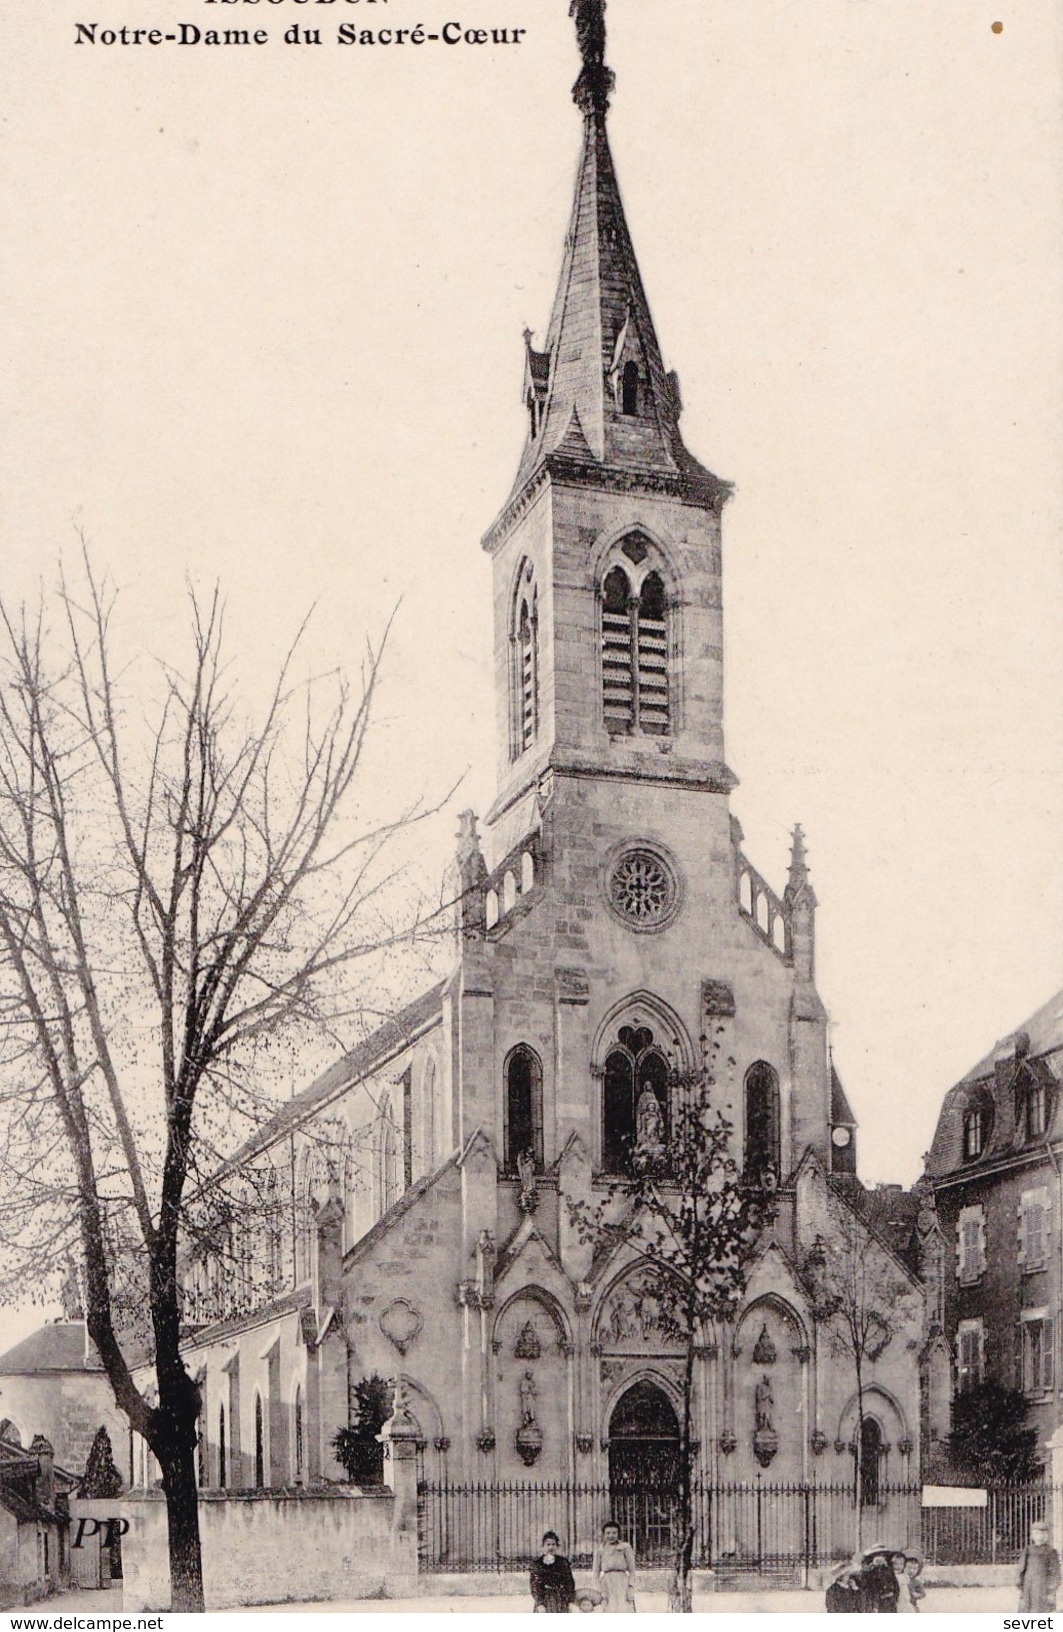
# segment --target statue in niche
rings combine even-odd
[[[519,1456],[526,1466],[532,1466],[542,1451],[543,1437],[535,1416],[537,1390],[531,1369],[525,1372],[518,1385],[521,1423],[515,1438],[515,1445]]]
[[[529,1147],[518,1153],[516,1161],[517,1172],[520,1186],[518,1204],[521,1211],[527,1213],[534,1212],[538,1204],[538,1195],[534,1153]]]
[[[521,1427],[530,1427],[536,1425],[535,1406],[537,1395],[537,1390],[532,1371],[526,1370],[518,1386],[520,1401]]]
[[[660,1152],[664,1147],[664,1121],[661,1106],[656,1094],[651,1087],[647,1086],[642,1089],[638,1100],[636,1116],[637,1126],[637,1150],[644,1152]]]
[[[774,1398],[770,1377],[765,1373],[756,1386],[754,1395],[755,1417],[755,1428],[759,1431],[770,1432],[774,1430],[773,1420]]]
[[[754,1393],[754,1413],[755,1425],[752,1440],[752,1448],[757,1461],[763,1467],[768,1467],[777,1453],[779,1440],[773,1424],[773,1418],[775,1402],[770,1378],[765,1372],[757,1384]]]

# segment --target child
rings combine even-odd
[[[568,1613],[576,1595],[573,1573],[568,1559],[560,1553],[560,1543],[555,1531],[546,1531],[542,1537],[543,1552],[531,1563],[530,1582],[535,1612]]]
[[[926,1596],[926,1587],[918,1578],[923,1566],[923,1561],[917,1554],[897,1555],[900,1592],[897,1607],[899,1613],[920,1612],[920,1601]]]

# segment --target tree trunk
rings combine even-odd
[[[670,1596],[670,1608],[673,1612],[692,1613],[692,1576],[694,1543],[693,1494],[692,1401],[695,1348],[692,1336],[687,1343],[683,1379],[676,1517],[676,1539],[673,1587]]]
[[[178,1435],[174,1444],[156,1451],[162,1472],[167,1508],[169,1562],[171,1585],[171,1611],[176,1612],[203,1612],[205,1607],[203,1590],[201,1548],[198,1517],[198,1493],[194,1455],[183,1435]]]
[[[856,1377],[857,1411],[855,1445],[855,1491],[856,1513],[856,1553],[861,1553],[863,1546],[863,1448],[864,1426],[864,1397],[862,1377],[862,1368],[858,1357],[855,1366]]]

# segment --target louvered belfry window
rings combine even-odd
[[[667,611],[664,583],[656,571],[649,572],[636,595],[623,567],[614,566],[604,578],[602,596],[602,674],[604,717],[607,729],[613,734],[632,733],[667,734],[670,728]]]
[[[511,631],[511,756],[515,761],[532,746],[538,736],[539,726],[539,679],[537,594],[531,562],[524,562],[518,575],[518,585],[513,608]]]
[[[521,609],[521,619],[518,634],[520,674],[519,680],[520,698],[520,747],[522,752],[531,746],[536,734],[536,695],[537,689],[535,624],[534,615],[525,600]]]

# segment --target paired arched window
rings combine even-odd
[[[751,1177],[778,1177],[780,1170],[780,1109],[778,1076],[767,1062],[759,1061],[749,1068],[745,1080],[745,1173]]]
[[[530,748],[538,736],[539,724],[539,662],[537,594],[531,562],[524,562],[519,574],[513,610],[511,634],[512,667],[511,684],[511,756],[514,760]]]
[[[628,1172],[637,1148],[664,1148],[667,1144],[670,1114],[668,1086],[668,1064],[649,1027],[620,1027],[617,1042],[606,1057],[603,1086],[602,1115],[602,1171],[614,1174]]]
[[[636,589],[633,574],[618,563],[608,569],[602,584],[602,685],[604,718],[607,729],[614,734],[643,733],[665,735],[670,729],[667,599],[663,577],[656,569],[647,572]],[[645,556],[645,547],[640,544],[631,553]]]
[[[541,1172],[543,1167],[542,1102],[542,1069],[537,1055],[527,1045],[519,1045],[510,1055],[506,1063],[505,1098],[505,1165],[508,1173],[518,1172],[518,1160],[526,1151],[531,1153],[535,1172]]]

